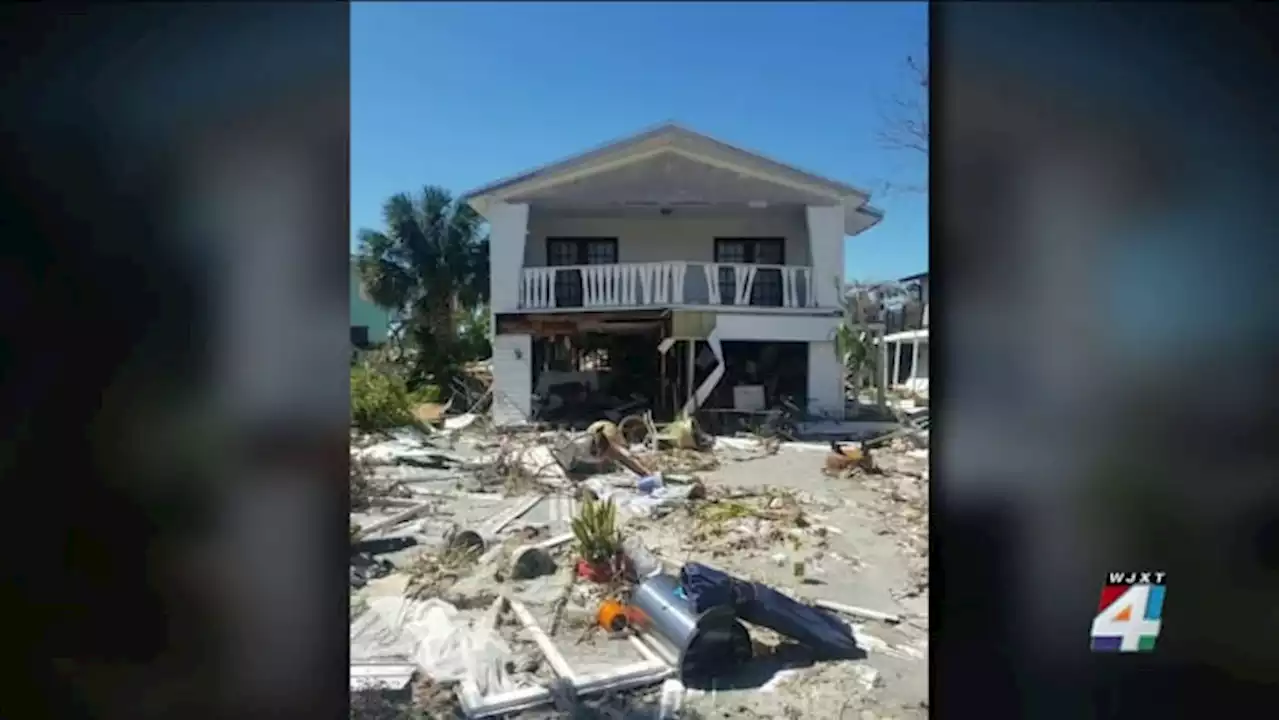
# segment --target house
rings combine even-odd
[[[904,388],[917,393],[928,394],[929,342],[929,295],[928,272],[900,279],[897,283],[907,289],[907,300],[898,307],[886,311],[885,326],[886,333],[880,341],[886,346],[888,359],[886,369],[889,373],[886,385],[891,388]]]
[[[519,424],[571,406],[594,421],[612,403],[635,397],[663,420],[681,412],[751,411],[779,406],[784,398],[825,416],[842,417],[845,405],[843,369],[833,342],[841,317],[845,240],[877,224],[884,214],[868,204],[868,192],[784,164],[670,123],[653,129],[477,189],[463,196],[489,223],[495,424]]]
[[[364,293],[355,260],[350,261],[350,341],[353,347],[364,349],[382,344],[387,341],[391,315],[389,311],[374,304]]]

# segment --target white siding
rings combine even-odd
[[[528,423],[532,409],[532,336],[520,334],[498,334],[493,341],[493,381],[492,418],[495,426],[509,426]]]
[[[806,208],[806,222],[813,254],[814,278],[817,304],[822,307],[838,307],[843,290],[845,274],[844,263],[844,210],[840,207],[811,206]]]
[[[672,216],[663,217],[654,211],[629,215],[621,213],[597,216],[565,216],[535,209],[529,218],[529,231],[523,259],[526,267],[546,266],[546,238],[551,237],[617,237],[620,263],[675,261],[706,262],[714,261],[714,238],[784,237],[784,265],[810,265],[809,243],[804,214],[799,211],[763,211],[718,215],[710,215],[697,211],[687,211],[683,218],[678,208]]]
[[[832,317],[754,313],[725,313],[717,313],[716,325],[720,338],[725,341],[825,342],[833,342],[840,318]]]
[[[489,208],[487,215],[490,245],[490,286],[491,306],[494,312],[504,312],[518,307],[520,290],[522,249],[525,242],[529,209],[527,205],[498,203]],[[492,322],[490,327],[496,327],[496,322]]]

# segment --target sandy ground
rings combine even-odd
[[[876,621],[852,620],[868,656],[864,659],[823,664],[786,673],[765,689],[728,690],[689,697],[689,706],[711,717],[900,718],[926,717],[928,713],[927,623],[928,591],[919,593],[911,572],[912,558],[888,529],[904,505],[874,477],[830,478],[821,473],[824,452],[784,450],[773,456],[726,465],[704,476],[709,486],[754,488],[762,484],[795,492],[805,510],[821,515],[821,524],[838,529],[817,540],[808,534],[797,544],[790,535],[783,541],[760,540],[724,554],[699,549],[695,544],[683,544],[684,554],[674,559],[697,561],[813,599],[823,599],[901,615],[904,621],[896,626]],[[796,578],[792,568],[795,561],[806,561],[805,579]],[[655,542],[664,542],[662,533],[653,533]],[[667,538],[663,553],[676,543]],[[897,478],[885,478],[896,485]]]
[[[801,598],[822,599],[902,615],[900,624],[849,618],[866,658],[820,663],[758,661],[709,688],[686,690],[682,717],[753,718],[919,718],[928,714],[926,559],[924,553],[927,483],[927,452],[901,447],[875,455],[885,473],[830,478],[823,473],[824,450],[785,445],[776,454],[740,461],[723,460],[719,468],[698,474],[717,502],[679,508],[662,518],[633,520],[624,531],[640,535],[651,549],[670,561],[700,562],[737,576],[762,582]],[[569,548],[557,552],[558,572],[526,582],[503,577],[500,559],[495,566],[471,570],[470,585],[501,585],[528,607],[542,628],[555,630],[554,640],[576,671],[604,670],[641,659],[628,643],[592,626],[603,588],[571,580]],[[498,512],[507,503],[445,498],[423,524],[435,538],[452,523],[468,527]],[[614,697],[595,698],[583,706],[580,717],[655,718],[657,687]],[[517,622],[503,623],[501,633],[512,649],[511,671],[526,684],[547,680],[549,671]],[[357,601],[403,591],[405,572],[374,581],[353,596]],[[411,570],[417,557],[440,547],[433,542],[387,555],[403,571]],[[564,530],[564,513],[533,513],[526,520],[544,525],[542,538]],[[353,659],[373,642],[358,633],[355,623],[352,638]],[[764,647],[780,642],[771,632],[751,628],[753,637]],[[566,717],[548,708],[520,714],[521,718]],[[796,577],[795,564],[803,563],[803,577]],[[376,643],[394,644],[394,640],[379,636]]]

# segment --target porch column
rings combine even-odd
[[[806,206],[806,219],[809,238],[810,260],[809,264],[813,269],[811,280],[814,285],[814,296],[819,307],[832,308],[840,307],[844,283],[844,209],[838,206]]]
[[[893,370],[890,387],[898,385],[900,376],[901,344],[900,342],[894,342],[893,359]]]
[[[920,346],[919,339],[914,339],[912,342],[912,349],[911,384],[914,391],[914,380],[918,377],[919,359],[919,350]]]
[[[888,366],[887,343],[885,342],[883,333],[881,331],[877,347],[876,383],[877,399],[877,403],[882,411],[886,406],[886,390],[888,386]]]
[[[490,259],[490,287],[491,309],[494,314],[512,312],[519,308],[521,293],[521,279],[525,248],[529,208],[527,204],[494,203],[485,214],[489,225]],[[491,323],[491,335],[496,325],[496,321]]]
[[[696,341],[690,338],[686,343],[686,405],[692,405],[695,395],[697,389],[695,384],[696,372]]]

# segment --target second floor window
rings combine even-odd
[[[715,263],[742,265],[751,264],[780,266],[785,264],[783,238],[766,238],[734,239],[720,238],[715,240]],[[779,307],[783,305],[781,268],[762,268],[757,270],[749,303],[756,306]],[[740,269],[729,267],[721,267],[718,273],[718,282],[722,304],[735,304],[736,278]]]
[[[618,243],[616,238],[547,238],[547,266],[566,266],[616,264],[618,260]],[[560,270],[555,275],[556,307],[580,307],[583,303],[582,273],[578,270]]]

